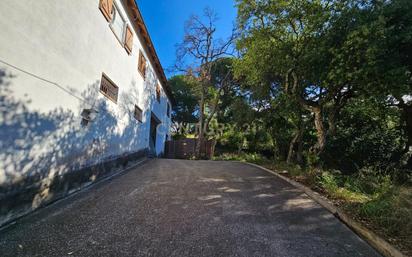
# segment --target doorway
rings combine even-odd
[[[156,155],[156,149],[157,133],[157,129],[159,124],[161,124],[160,118],[159,120],[156,115],[152,112],[151,114],[150,127],[150,137],[149,142],[150,152],[155,155]]]

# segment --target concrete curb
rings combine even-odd
[[[263,170],[270,173],[287,182],[297,188],[301,190],[311,198],[325,208],[357,234],[361,237],[385,257],[407,257],[398,250],[393,246],[383,239],[359,223],[355,221],[334,205],[325,197],[305,186],[293,180],[279,174],[273,171],[256,164],[245,162],[240,162]]]

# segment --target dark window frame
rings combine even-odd
[[[104,73],[102,73],[102,78],[101,78],[99,91],[107,98],[116,104],[117,104],[119,92],[119,87]],[[112,88],[108,87],[111,86]],[[113,92],[114,90],[115,92],[115,93]]]

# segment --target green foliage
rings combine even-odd
[[[396,187],[379,195],[371,201],[369,201],[362,205],[356,207],[352,206],[352,210],[355,210],[359,216],[370,221],[381,230],[390,236],[393,236],[404,240],[405,244],[411,245],[412,241],[412,221],[410,217],[412,217],[412,204],[410,199],[412,199],[412,189],[405,187]]]
[[[319,179],[319,183],[321,186],[323,188],[329,192],[331,193],[336,192],[339,187],[335,177],[334,175],[328,172],[324,172],[320,175]]]
[[[366,99],[360,99],[354,100],[343,109],[337,127],[337,132],[335,136],[331,138],[323,156],[323,160],[327,166],[339,169],[348,172],[355,172],[360,168],[369,165],[388,166],[402,147],[401,139],[402,135],[399,126],[399,112],[393,107],[389,107],[370,98]]]
[[[242,83],[244,89],[250,92],[249,98],[253,103],[264,107],[257,111],[255,116],[260,118],[272,140],[275,154],[284,160],[288,154],[304,151],[307,166],[321,166],[339,169],[349,173],[357,171],[364,166],[373,165],[379,168],[400,166],[403,151],[412,141],[412,126],[407,107],[394,106],[406,95],[412,93],[412,61],[410,53],[412,49],[412,2],[407,0],[386,1],[358,0],[333,1],[277,0],[271,1],[237,0],[238,22],[242,32],[237,46],[243,56],[234,62],[234,74]],[[303,135],[298,142],[291,141],[301,129]],[[403,163],[412,163],[410,156]]]
[[[272,160],[272,162],[265,165],[265,167],[266,167],[277,172],[287,174],[288,176],[295,177],[300,177],[307,174],[307,171],[300,166],[301,165],[287,163],[283,161],[277,161],[273,162]]]
[[[357,215],[359,219],[366,220],[380,231],[390,237],[402,238],[406,242],[412,240],[412,221],[410,218],[412,215],[412,187],[398,186],[393,183],[390,177],[375,169],[366,168],[362,170],[358,176],[345,176],[335,172],[324,172],[318,176],[317,184],[321,189],[326,191],[329,196],[339,201],[343,208]]]
[[[196,85],[185,76],[181,75],[177,75],[169,79],[168,83],[176,100],[176,104],[175,104],[173,109],[172,118],[174,122],[195,122],[196,120],[195,112],[198,108],[197,104],[198,98],[196,94]]]
[[[254,163],[259,164],[267,163],[268,161],[268,159],[261,155],[257,153],[243,153],[243,152],[238,154],[232,153],[223,153],[222,155],[216,156],[212,159],[215,160],[234,161],[238,161]]]
[[[322,172],[317,179],[317,186],[326,192],[331,197],[339,202],[342,207],[362,220],[364,220],[384,234],[390,237],[395,237],[404,241],[406,245],[412,241],[412,220],[409,218],[412,217],[412,187],[400,186],[394,184],[389,175],[383,175],[381,171],[370,168],[365,168],[356,176],[347,176],[343,175],[338,172]]]
[[[245,138],[244,134],[240,131],[239,131],[232,128],[223,133],[223,134],[219,139],[219,141],[220,147],[230,152],[233,151],[240,151],[245,148],[246,148],[245,142]]]
[[[412,66],[412,36],[412,1],[406,0],[393,0],[376,11],[377,20],[383,25],[383,38],[372,43],[381,51],[377,51],[378,59],[376,64],[377,72],[376,76],[380,82],[369,88],[374,93],[378,92],[384,96],[391,95],[398,99],[407,94],[411,94],[412,90],[411,76]]]
[[[306,155],[306,161],[308,166],[313,167],[318,165],[320,161],[319,155],[318,157],[316,154],[309,152],[307,152]]]

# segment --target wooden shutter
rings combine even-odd
[[[129,25],[127,25],[126,30],[125,41],[125,45],[124,45],[126,50],[128,53],[129,55],[132,51],[133,41],[133,34],[131,29]]]
[[[158,102],[160,103],[161,95],[161,90],[159,84],[158,84],[156,88],[156,97]]]
[[[139,50],[139,54],[138,69],[139,71],[143,77],[144,80],[146,76],[146,60],[142,52],[140,51]]]
[[[137,121],[142,122],[142,110],[136,105],[135,104],[134,116]]]
[[[113,0],[100,0],[99,7],[99,8],[108,22],[110,22],[112,20],[113,4]]]

